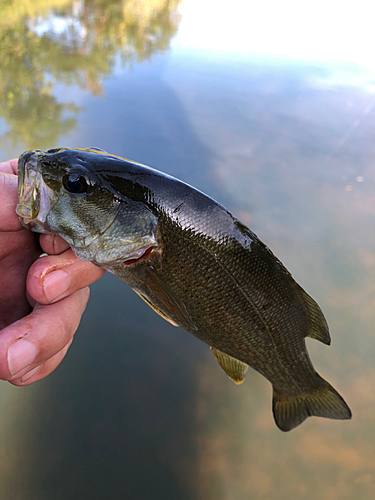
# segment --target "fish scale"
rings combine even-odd
[[[179,253],[173,252],[168,256],[165,251],[163,258],[163,268],[161,272],[161,278],[171,284],[177,295],[182,298],[198,328],[197,332],[189,331],[210,345],[231,355],[257,369],[270,380],[274,379],[274,385],[278,387],[280,372],[285,372],[284,378],[288,380],[288,392],[293,381],[281,365],[275,349],[271,336],[264,333],[264,324],[258,311],[250,305],[245,295],[237,292],[237,285],[235,281],[227,278],[226,273],[220,272],[223,267],[215,265],[215,259],[211,257],[217,249],[211,248],[210,257],[200,259],[206,264],[190,265],[184,274],[176,273],[171,274],[169,270],[175,270],[180,259],[180,252],[187,252],[192,246],[191,241],[188,248],[183,238],[179,238]],[[190,285],[192,279],[200,286],[196,291],[200,299],[198,305],[195,296],[190,297]],[[201,312],[201,307],[205,308],[205,303],[209,303],[213,314],[208,314],[206,308],[203,318]],[[173,241],[168,241],[164,248],[174,248]],[[292,348],[286,355],[289,361],[294,353]],[[223,295],[230,297],[225,303],[222,299]],[[306,372],[299,370],[299,377],[304,376]],[[171,231],[166,230],[168,234],[176,234],[177,230]],[[304,343],[302,335],[300,344]]]
[[[264,375],[273,385],[272,408],[276,424],[282,431],[289,431],[312,415],[336,419],[350,419],[351,412],[342,397],[316,373],[306,349],[305,338],[309,336],[327,344],[331,343],[327,323],[318,305],[294,280],[289,272],[258,237],[217,202],[185,183],[151,168],[99,150],[61,148],[45,152],[38,150],[24,153],[19,160],[19,199],[17,211],[24,226],[32,230],[58,234],[68,242],[78,257],[103,267],[133,288],[143,300],[166,320],[185,329],[210,346],[221,367],[235,383],[242,383],[249,365]],[[31,193],[44,198],[36,204]]]

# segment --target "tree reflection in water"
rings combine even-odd
[[[75,1],[53,0],[17,1],[4,2],[0,7],[0,116],[5,119],[7,131],[0,139],[0,147],[5,150],[24,149],[24,145],[37,144],[40,149],[56,143],[59,136],[75,128],[77,115],[80,108],[72,102],[62,102],[54,93],[54,82],[76,85],[96,95],[103,93],[102,80],[112,74],[117,60],[124,65],[146,60],[168,49],[171,38],[176,34],[180,18],[178,11],[180,0],[152,0],[144,3],[134,0],[89,0]]]

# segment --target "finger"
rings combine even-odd
[[[16,208],[18,197],[17,176],[9,173],[0,172],[0,198],[1,202],[0,211],[0,231],[18,231],[22,229],[19,219],[16,213]]]
[[[50,255],[39,258],[31,267],[27,279],[27,289],[32,298],[37,302],[41,304],[49,304],[58,301],[74,292],[95,282],[105,273],[105,270],[89,262],[82,261],[76,257],[71,249],[70,249],[60,255]]]
[[[40,234],[40,244],[44,252],[51,255],[57,255],[62,253],[71,247],[69,244],[59,236],[54,234]]]
[[[0,379],[9,380],[17,380],[26,373],[50,359],[63,349],[69,342],[77,329],[89,297],[89,289],[85,288],[54,304],[45,306],[37,304],[32,313],[2,330],[0,334]]]
[[[54,371],[64,358],[68,350],[72,343],[73,339],[71,339],[65,347],[60,351],[45,362],[27,372],[21,377],[10,381],[11,384],[18,386],[24,386],[29,385],[35,382],[44,378],[48,375]]]
[[[17,158],[4,162],[0,162],[0,172],[4,172],[6,173],[13,174],[17,175],[18,169],[18,160]]]

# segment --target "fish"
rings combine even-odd
[[[37,150],[24,152],[19,158],[18,167],[19,196],[16,211],[23,227],[36,232],[57,234],[67,241],[78,258],[89,261],[105,269],[127,284],[158,314],[173,325],[183,328],[209,346],[222,369],[237,384],[242,383],[249,366],[263,375],[273,386],[272,407],[275,424],[283,431],[290,431],[311,415],[333,419],[351,419],[351,411],[341,395],[315,371],[307,351],[305,337],[311,337],[329,346],[330,336],[327,323],[319,306],[301,287],[271,250],[245,225],[220,204],[194,187],[155,169],[96,148],[55,148],[47,151]]]

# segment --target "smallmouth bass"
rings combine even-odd
[[[210,346],[221,367],[235,383],[242,383],[249,365],[271,381],[273,388],[273,412],[276,424],[282,431],[290,431],[311,415],[337,419],[351,419],[350,409],[336,390],[316,373],[307,352],[304,337],[314,338],[328,345],[330,341],[327,323],[318,305],[294,280],[291,275],[265,244],[249,229],[219,204],[198,190],[162,172],[97,149],[79,149],[57,148],[45,152],[38,150],[26,152],[19,158],[19,197],[17,212],[23,226],[37,232],[58,234],[68,242],[77,256],[104,268],[129,285],[149,305],[167,321],[188,331]]]

